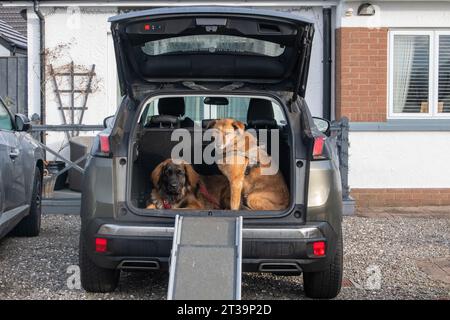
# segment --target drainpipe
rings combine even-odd
[[[332,70],[332,12],[331,8],[324,8],[323,11],[323,118],[331,121],[331,104]]]
[[[33,7],[35,13],[39,20],[39,39],[40,61],[40,119],[41,125],[45,123],[45,80],[45,41],[45,19],[39,7],[39,0],[34,0]],[[43,131],[41,134],[41,139],[45,144],[45,136]]]

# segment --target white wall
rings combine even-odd
[[[76,65],[80,65],[89,70],[95,64],[96,78],[93,83],[97,83],[97,90],[89,95],[86,110],[83,119],[83,124],[102,124],[103,119],[107,116],[115,113],[117,107],[118,93],[117,77],[115,67],[115,61],[109,24],[106,20],[117,13],[117,9],[113,8],[100,9],[96,8],[68,11],[64,8],[52,9],[42,9],[45,16],[45,23],[46,27],[45,38],[46,49],[53,53],[47,56],[47,64],[51,64],[56,68],[72,62]],[[53,85],[51,78],[47,73],[46,80],[46,124],[62,124],[63,122]],[[49,133],[47,137],[47,144],[52,148],[58,150],[67,142],[63,133]],[[68,77],[60,84],[60,89],[69,89]],[[69,94],[63,94],[63,104],[69,106]],[[75,106],[81,107],[84,98],[80,97],[75,100]],[[66,110],[66,118],[69,123],[69,114]],[[76,111],[77,120],[81,111]],[[67,147],[63,153],[67,156]],[[85,134],[93,135],[92,131]]]
[[[315,22],[315,32],[311,55],[309,74],[306,95],[306,100],[313,116],[317,116],[321,117],[323,114],[323,65],[322,61],[323,55],[323,32],[322,7],[314,7],[306,9],[294,9],[290,12],[312,20]]]
[[[349,167],[349,184],[351,188],[450,188],[450,132],[350,132]]]
[[[370,1],[355,2],[348,2],[342,3],[339,7],[339,12],[338,27],[362,27],[375,28],[380,27],[403,28],[424,28],[428,27],[433,28],[450,28],[450,2],[445,2],[423,1],[419,2],[411,1],[392,1],[388,2]],[[376,9],[376,14],[373,16],[358,16],[357,11],[360,4],[370,2]],[[353,16],[346,16],[345,13],[349,8],[353,9]]]

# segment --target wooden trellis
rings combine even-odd
[[[83,120],[84,114],[87,109],[87,103],[89,95],[92,91],[91,87],[92,85],[92,80],[95,74],[95,64],[93,64],[89,72],[75,72],[73,60],[69,65],[69,71],[65,72],[55,72],[53,67],[50,63],[50,74],[54,87],[54,91],[56,95],[59,107],[58,108],[61,112],[63,123],[63,125],[81,125]],[[69,77],[69,89],[60,89],[57,81],[57,77]],[[76,77],[88,77],[86,88],[76,88],[75,85],[76,81],[75,80]],[[81,93],[83,100],[81,106],[75,106],[75,93]],[[69,105],[65,107],[62,101],[61,94],[69,94]],[[66,136],[69,141],[71,136],[77,136],[80,131],[72,131],[71,134],[66,130]],[[81,112],[78,122],[75,121],[75,114],[76,110]],[[69,123],[65,113],[66,110],[70,111]]]

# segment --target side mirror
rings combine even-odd
[[[112,128],[114,123],[115,116],[114,115],[106,117],[103,121],[103,124],[104,128]]]
[[[329,121],[325,119],[317,117],[313,117],[313,120],[315,124],[319,131],[320,131],[326,135],[329,135],[329,133],[331,125]]]
[[[31,128],[31,123],[27,116],[22,114],[16,114],[15,117],[15,125],[16,131],[25,132],[29,131]]]

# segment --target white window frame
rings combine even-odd
[[[389,30],[388,57],[388,111],[387,109],[388,119],[450,119],[450,113],[438,113],[439,65],[439,37],[442,35],[450,35],[450,30]],[[394,113],[393,108],[393,77],[394,63],[393,59],[394,55],[394,35],[428,35],[430,44],[429,53],[429,104],[428,113]]]

